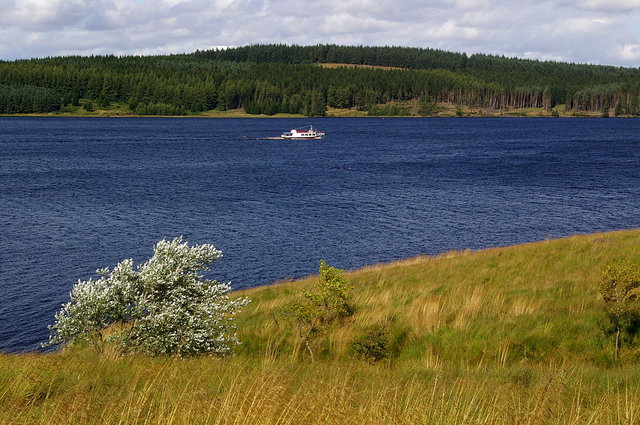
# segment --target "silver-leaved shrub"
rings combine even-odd
[[[156,355],[176,355],[183,356],[201,354],[227,355],[231,352],[233,346],[239,343],[235,333],[234,316],[250,301],[243,297],[232,299],[228,296],[231,289],[229,284],[206,279],[199,273],[209,270],[209,266],[223,254],[210,244],[189,246],[181,237],[170,241],[162,240],[156,244],[153,257],[146,262],[134,268],[133,261],[129,259],[119,263],[111,270],[107,268],[98,270],[99,278],[80,281],[74,286],[70,294],[70,299],[55,316],[55,323],[49,327],[51,334],[48,345],[65,344],[82,341],[89,341],[99,344],[106,340],[116,342],[123,352]]]

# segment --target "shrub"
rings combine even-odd
[[[344,278],[344,271],[327,265],[326,261],[320,260],[320,279],[313,291],[307,291],[303,293],[305,301],[288,305],[283,310],[283,315],[296,326],[297,334],[309,353],[313,362],[315,344],[319,338],[325,335],[335,326],[354,313],[353,308],[350,303],[350,298],[347,292],[351,287]]]
[[[432,116],[437,115],[441,108],[438,105],[436,100],[428,97],[423,97],[420,101],[418,114],[422,116]]]
[[[614,338],[614,358],[618,360],[620,345],[625,344],[632,344],[636,335],[640,332],[640,267],[626,262],[622,262],[607,265],[602,274],[600,293],[604,302],[609,322],[604,331]]]
[[[389,358],[391,354],[391,345],[389,339],[389,332],[385,326],[379,325],[368,332],[364,335],[355,339],[352,343],[352,347],[357,357],[372,363]]]
[[[230,353],[233,345],[238,344],[232,317],[249,301],[245,298],[229,299],[230,285],[204,279],[198,272],[208,270],[210,265],[223,254],[208,244],[190,246],[179,237],[170,241],[162,240],[156,244],[153,257],[143,264],[134,269],[132,260],[123,260],[111,270],[107,268],[96,271],[101,276],[96,280],[79,281],[72,289],[69,300],[55,316],[56,323],[49,327],[51,335],[48,345],[65,344],[81,341],[89,341],[102,345],[104,332],[109,326],[112,330],[108,340],[116,341],[124,352],[137,352],[152,355],[166,354],[183,356],[204,353],[222,355]]]
[[[186,112],[183,107],[169,104],[159,103],[137,103],[135,108],[134,113],[138,115],[164,115],[169,116],[182,115],[186,115]]]
[[[405,107],[393,104],[387,105],[373,105],[369,108],[368,112],[368,116],[410,116],[411,112]]]

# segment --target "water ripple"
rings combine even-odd
[[[640,120],[458,119],[396,119],[250,120],[0,118],[0,351],[35,350],[47,337],[47,326],[77,280],[92,277],[97,268],[110,266],[127,257],[142,261],[150,256],[154,242],[182,234],[192,243],[211,243],[225,252],[210,277],[232,282],[237,289],[315,273],[319,257],[338,267],[349,268],[421,254],[431,254],[447,250],[505,245],[578,233],[640,227]],[[259,140],[310,122],[329,134],[323,141],[305,142]]]

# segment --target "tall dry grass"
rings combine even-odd
[[[348,274],[354,287],[352,292],[356,313],[346,325],[335,331],[325,344],[324,354],[329,358],[348,358],[351,341],[375,325],[386,325],[398,345],[399,359],[406,359],[437,356],[449,366],[464,367],[472,365],[504,365],[527,361],[541,361],[559,358],[599,363],[608,361],[601,326],[606,317],[597,292],[602,268],[608,262],[622,258],[632,261],[640,261],[640,230],[580,236],[475,252],[466,251],[446,253],[435,257],[421,257],[393,263],[368,267]],[[249,290],[243,293],[254,299],[239,322],[242,340],[247,342],[239,349],[243,354],[297,357],[296,338],[289,324],[279,318],[277,312],[285,305],[300,298],[300,292],[314,283],[314,277],[305,280]]]
[[[53,355],[43,359],[27,358],[3,359],[0,424],[345,424],[635,424],[640,416],[640,372],[633,367],[604,371],[595,367],[530,365],[499,369],[478,369],[453,371],[442,368],[435,370],[415,361],[393,367],[341,361],[326,361],[314,363],[278,361],[274,363],[239,358],[222,360],[209,358],[187,359],[104,358],[86,355],[77,358]],[[18,363],[21,370],[3,370],[11,363]]]
[[[299,299],[301,289],[314,284],[314,278],[245,291],[253,300],[238,322],[242,344],[233,358],[148,358],[78,347],[56,354],[0,355],[0,424],[460,424],[640,424],[640,369],[637,365],[638,350],[627,348],[620,363],[612,362],[611,345],[600,329],[604,314],[597,292],[600,271],[605,263],[619,258],[640,262],[640,230],[575,237],[476,252],[463,251],[369,267],[347,274],[353,283],[354,316],[321,343],[317,363],[310,362],[291,328],[277,313],[282,306]],[[394,349],[392,358],[372,365],[355,358],[350,343],[372,327],[385,324]]]

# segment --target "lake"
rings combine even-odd
[[[0,117],[0,350],[6,352],[33,350],[48,339],[48,327],[76,281],[94,276],[95,269],[113,265],[127,257],[139,262],[149,259],[156,241],[181,235],[191,243],[212,243],[225,255],[214,265],[210,276],[240,289],[316,273],[321,258],[334,266],[347,269],[418,255],[457,249],[478,249],[599,231],[640,227],[640,119],[454,118],[199,119],[195,118],[42,118]],[[293,141],[260,139],[309,124],[328,134],[323,140]]]

